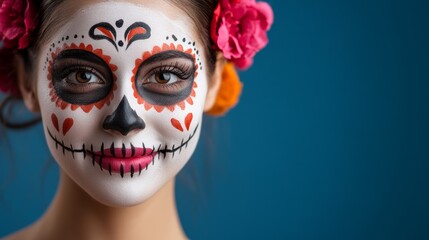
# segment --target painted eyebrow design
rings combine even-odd
[[[139,69],[143,68],[143,67],[155,62],[167,60],[177,58],[184,58],[194,62],[194,57],[193,59],[192,55],[179,51],[173,50],[167,50],[169,51],[164,51],[156,54],[150,57],[143,62],[139,67]]]
[[[59,60],[72,58],[73,59],[83,59],[89,62],[91,62],[100,65],[105,66],[106,64],[101,58],[90,52],[82,50],[76,49],[69,49],[71,50],[66,50],[61,52],[56,58],[57,61],[57,59]]]

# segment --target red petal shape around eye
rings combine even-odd
[[[181,51],[191,55],[196,63],[195,66],[195,73],[194,75],[195,79],[198,75],[198,70],[200,66],[199,66],[196,60],[196,55],[191,48],[185,50],[181,44],[176,45],[172,43],[168,44],[165,43],[159,46],[154,46],[151,51],[147,51],[142,54],[142,57],[135,60],[135,66],[132,72],[133,74],[131,79],[133,90],[134,96],[137,100],[138,104],[142,104],[147,111],[153,108],[158,112],[162,112],[165,108],[172,112],[178,107],[184,111],[186,103],[190,104],[188,105],[193,105],[194,101],[193,102],[192,98],[196,97],[195,90],[197,88],[197,84],[194,80],[192,90],[190,94],[187,98],[182,101],[175,104],[169,106],[165,106],[153,105],[145,101],[143,97],[140,96],[136,88],[136,84],[135,84],[137,72],[142,62],[154,55],[158,53],[163,51],[174,50]]]
[[[180,131],[183,132],[183,128],[181,124],[177,119],[173,118],[172,117],[171,122],[173,126],[174,127]]]
[[[64,110],[68,107],[73,111],[79,108],[83,110],[86,113],[90,112],[94,107],[101,109],[105,105],[109,105],[114,96],[114,92],[117,88],[116,77],[115,73],[118,68],[117,66],[111,63],[111,57],[104,54],[103,53],[102,49],[94,49],[91,44],[86,45],[83,43],[78,44],[73,43],[69,45],[66,44],[56,49],[50,54],[51,58],[48,63],[48,73],[47,77],[49,81],[50,81],[48,85],[50,90],[51,101],[55,103],[56,106]],[[78,49],[93,53],[102,59],[109,67],[113,74],[113,85],[111,90],[109,94],[103,99],[95,103],[86,105],[81,105],[71,104],[62,100],[56,93],[52,83],[52,68],[54,60],[58,55],[62,51],[69,49]]]
[[[164,107],[162,106],[154,105],[155,110],[159,113],[163,111]]]

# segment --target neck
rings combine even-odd
[[[136,206],[121,208],[108,207],[96,201],[71,180],[66,174],[62,173],[60,183],[59,190],[51,206],[46,213],[34,226],[35,233],[42,237],[39,239],[65,239],[64,235],[74,239],[106,239],[110,240],[119,239],[186,239],[179,220],[175,203],[174,190],[174,179],[169,182],[153,196],[144,202]]]

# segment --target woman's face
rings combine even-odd
[[[200,133],[203,109],[207,90],[207,77],[203,49],[198,39],[193,32],[192,23],[189,19],[164,14],[158,9],[148,6],[126,3],[109,2],[90,5],[79,10],[62,26],[55,33],[51,40],[42,46],[38,63],[37,93],[42,115],[45,134],[50,151],[64,172],[92,197],[105,204],[113,206],[128,206],[142,202],[151,196],[176,175],[190,158],[196,146]],[[177,10],[176,14],[183,14]]]

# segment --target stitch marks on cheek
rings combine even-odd
[[[174,45],[173,43],[169,44],[164,43],[162,46],[154,46],[152,51],[147,51],[143,53],[141,58],[135,60],[135,66],[133,70],[133,75],[131,79],[134,95],[137,100],[138,104],[142,104],[146,110],[154,109],[159,113],[166,109],[170,110],[172,112],[178,107],[184,111],[187,103],[193,106],[196,93],[195,89],[199,86],[194,80],[198,75],[198,65],[195,61],[195,55],[191,48],[185,50],[181,44]],[[159,104],[149,100],[154,97],[152,91],[147,91],[141,94],[140,85],[138,90],[136,84],[141,80],[137,79],[139,72],[140,67],[144,62],[152,57],[157,57],[162,54],[166,54],[168,52],[174,52],[174,51],[183,53],[193,60],[191,66],[193,67],[191,79],[185,80],[177,80],[186,83],[186,81],[192,81],[189,86],[187,93],[180,93],[176,100],[171,101],[172,97],[168,94],[164,94],[163,97],[170,100],[165,103]],[[162,73],[170,74],[174,74],[174,72],[169,72],[169,70],[162,70],[161,74]],[[173,66],[174,68],[181,64],[177,63]],[[164,85],[168,87],[168,83]],[[171,75],[167,75],[167,76],[171,77]],[[165,68],[171,67],[169,66]]]
[[[160,144],[157,148],[154,147],[158,145],[150,145],[153,147],[146,147],[144,142],[140,143],[123,143],[118,147],[112,142],[109,147],[105,148],[106,144],[103,142],[96,144],[84,144],[76,146],[65,144],[63,140],[59,139],[46,127],[47,132],[56,148],[54,149],[61,151],[64,156],[71,154],[71,158],[76,161],[83,160],[81,161],[89,160],[93,166],[99,168],[102,172],[107,171],[109,175],[114,176],[118,173],[122,179],[128,174],[132,179],[136,174],[141,175],[143,170],[148,170],[150,165],[155,165],[155,160],[171,160],[176,156],[181,154],[183,150],[187,148],[189,144],[196,134],[200,124],[197,124],[193,131],[189,133],[186,137],[182,138],[180,142]]]
[[[49,81],[49,85],[50,93],[51,101],[58,107],[64,110],[69,107],[73,111],[80,108],[87,113],[91,111],[95,107],[101,109],[105,105],[109,105],[114,96],[114,92],[117,88],[116,83],[116,76],[114,72],[117,70],[117,66],[110,63],[111,57],[104,54],[101,49],[94,49],[91,44],[86,45],[82,43],[78,45],[73,43],[70,45],[64,44],[62,48],[58,48],[53,52],[51,52],[51,60],[49,61],[47,78]],[[67,79],[54,79],[54,75],[53,70],[54,63],[59,54],[68,50],[81,50],[87,52],[96,56],[102,60],[107,66],[112,74],[112,84],[111,88],[102,99],[93,103],[77,103],[71,102],[64,100],[54,87],[54,80],[65,81],[66,85],[71,83],[67,83]],[[77,71],[73,68],[84,69],[88,67],[84,66],[75,66],[74,63],[70,65],[70,69],[66,68],[65,71]],[[81,97],[85,95],[85,93],[82,93],[75,97]],[[72,96],[71,98],[68,93],[67,97],[73,100]],[[78,60],[72,60],[75,61],[80,61]]]

